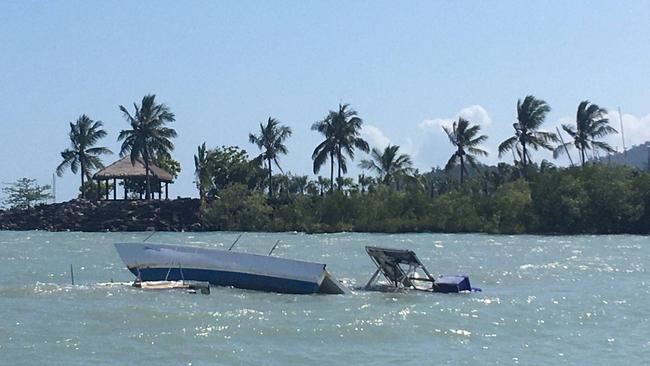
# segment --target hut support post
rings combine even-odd
[[[113,181],[113,200],[117,200],[117,185],[116,178],[114,178]]]
[[[167,200],[169,199],[168,190],[168,182],[165,182],[165,199]]]
[[[124,188],[124,200],[126,201],[128,196],[127,193],[127,187],[126,180],[123,180]]]
[[[161,200],[162,196],[162,185],[161,181],[158,181],[158,200]]]
[[[106,186],[106,199],[107,201],[111,198],[109,198],[110,189],[109,185],[109,181],[108,179],[104,181]]]

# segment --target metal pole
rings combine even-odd
[[[156,233],[155,229],[148,237],[147,235],[147,238],[142,241],[145,242],[149,239],[155,234],[156,234]]]
[[[239,240],[243,234],[240,234],[232,244],[229,248],[228,251],[232,251],[231,250]]]
[[[70,264],[70,268],[71,282],[74,287],[75,284],[74,277],[73,268],[72,264]]]
[[[270,256],[273,252],[277,246],[280,242],[282,240],[277,240],[277,241],[268,254]]]
[[[625,164],[627,161],[627,155],[625,143],[625,138],[624,133],[622,116],[620,107],[618,107],[619,121],[620,121],[621,133],[623,147],[624,159]]]
[[[365,286],[365,288],[366,290],[371,288],[372,285],[376,279],[379,274],[381,270],[381,268],[378,268],[372,276],[368,282]]]

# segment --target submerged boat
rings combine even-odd
[[[470,284],[469,277],[465,275],[442,275],[437,278],[433,277],[414,252],[410,250],[366,246],[366,251],[371,258],[377,269],[369,280],[364,289],[368,290],[391,291],[410,289],[419,291],[430,292],[450,293],[471,292],[482,291],[478,288],[472,288]],[[378,284],[378,280],[380,274],[388,281],[388,286],[382,286]]]
[[[204,281],[217,286],[230,286],[238,288],[272,292],[295,294],[346,294],[346,288],[327,271],[325,264],[261,255],[189,246],[143,243],[115,243],[116,250],[128,269],[141,281]]]
[[[131,286],[145,290],[151,290],[155,291],[162,290],[184,290],[193,293],[210,294],[209,282],[193,281],[185,281],[187,280],[179,281],[140,281],[136,280]]]

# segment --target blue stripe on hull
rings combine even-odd
[[[272,292],[276,292],[292,294],[312,294],[318,292],[319,286],[315,283],[311,282],[244,273],[201,269],[182,268],[182,277],[180,268],[145,268],[138,270],[134,268],[128,268],[134,275],[139,276],[142,281],[160,281],[165,280],[178,281],[183,279],[188,280],[209,282],[210,284],[220,286],[231,286],[244,289]]]

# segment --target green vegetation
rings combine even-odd
[[[393,145],[388,145],[383,152],[373,147],[371,153],[371,160],[362,160],[359,165],[363,169],[375,172],[379,175],[378,179],[385,185],[392,186],[393,182],[403,177],[410,177],[414,171],[410,157],[405,154],[398,155],[399,146]],[[359,177],[359,184],[367,185],[368,180],[363,179],[366,177]]]
[[[527,147],[531,147],[535,150],[541,148],[549,150],[554,150],[550,143],[557,143],[558,137],[553,133],[545,132],[539,130],[545,119],[548,112],[550,112],[550,108],[546,102],[531,95],[527,95],[523,101],[518,100],[517,105],[517,122],[513,124],[515,131],[515,135],[507,139],[500,144],[498,148],[500,158],[505,152],[516,150],[523,165],[523,172],[526,173],[528,164],[532,163],[531,155]]]
[[[62,161],[56,170],[58,176],[62,176],[67,167],[75,174],[81,169],[81,181],[80,190],[82,198],[90,197],[86,195],[88,189],[84,188],[86,185],[84,179],[91,180],[93,170],[100,169],[104,167],[100,159],[100,155],[105,154],[113,154],[107,147],[93,147],[97,142],[106,136],[106,131],[102,129],[103,123],[100,121],[94,121],[84,114],[79,117],[75,123],[69,123],[70,127],[69,135],[71,147],[61,152]]]
[[[477,162],[475,157],[478,155],[487,156],[487,152],[477,146],[486,140],[488,136],[484,135],[476,136],[480,131],[480,126],[477,125],[471,126],[468,120],[461,117],[451,127],[443,126],[443,129],[447,135],[451,143],[456,149],[446,164],[445,169],[450,170],[458,164],[460,165],[460,185],[464,185],[464,177],[467,172],[465,163],[466,161],[475,169],[477,169]]]
[[[585,164],[581,167],[558,168],[546,160],[536,165],[531,158],[531,150],[545,149],[553,150],[557,135],[539,130],[550,108],[543,100],[528,96],[518,102],[514,136],[501,143],[499,152],[513,151],[518,154],[513,166],[502,162],[496,167],[481,166],[475,157],[488,155],[480,146],[488,137],[480,134],[480,127],[462,118],[443,128],[455,149],[444,170],[435,169],[423,174],[413,168],[410,156],[398,153],[400,146],[390,145],[383,150],[373,149],[369,158],[359,162],[361,168],[377,174],[376,178],[361,174],[356,182],[341,175],[347,172],[347,158],[354,159],[354,149],[367,150],[367,143],[358,136],[362,121],[346,103],[311,127],[326,138],[315,148],[312,156],[315,174],[330,159],[330,180],[320,176],[312,182],[307,177],[288,174],[272,175],[262,139],[266,127],[261,125],[261,135],[250,137],[264,152],[250,161],[245,151],[235,147],[223,147],[211,151],[200,145],[195,158],[197,185],[204,201],[202,218],[204,229],[328,232],[332,231],[417,232],[564,233],[646,233],[650,230],[650,174],[625,167]],[[588,143],[574,142],[582,153],[592,146],[607,149],[597,138],[613,132],[599,107],[582,103],[579,108],[577,123]],[[261,169],[258,161],[263,158],[268,161],[268,170]],[[334,164],[339,168],[334,192]],[[264,191],[268,189],[269,199],[264,200]]]
[[[134,108],[135,112],[132,116],[127,109],[121,105],[119,107],[122,112],[125,119],[130,125],[131,129],[121,131],[118,137],[118,141],[123,141],[121,148],[120,155],[123,156],[130,154],[131,161],[134,162],[138,159],[142,159],[145,166],[146,175],[145,192],[145,199],[151,198],[151,188],[149,166],[152,162],[159,162],[171,159],[170,154],[174,147],[170,139],[178,136],[174,129],[166,127],[166,124],[175,121],[175,116],[165,104],[157,104],[155,101],[155,95],[147,95],[143,97],[140,107],[134,102]]]
[[[321,121],[317,122],[312,125],[312,130],[319,132],[325,136],[325,140],[316,147],[312,155],[314,174],[317,174],[322,166],[329,157],[330,161],[330,181],[334,182],[334,162],[336,161],[338,170],[337,181],[337,188],[340,192],[344,183],[342,179],[342,173],[347,174],[347,160],[346,155],[353,161],[356,148],[366,153],[370,151],[369,145],[364,139],[360,137],[360,132],[363,122],[355,110],[351,108],[349,104],[339,104],[338,111],[330,111],[328,115]],[[330,192],[333,192],[334,185],[330,184]]]
[[[272,198],[273,191],[272,176],[272,162],[282,171],[280,166],[278,160],[280,154],[287,154],[288,151],[283,142],[290,137],[292,133],[291,129],[286,126],[280,126],[279,121],[273,118],[269,117],[266,125],[260,124],[260,131],[259,135],[249,134],[249,139],[250,143],[254,144],[263,151],[255,160],[261,162],[267,162],[268,176],[269,198]]]
[[[561,127],[575,140],[559,146],[555,149],[555,156],[566,152],[565,146],[573,144],[580,153],[582,167],[587,162],[587,151],[599,149],[609,153],[616,152],[613,148],[606,143],[598,140],[599,139],[609,134],[618,133],[613,127],[609,126],[609,121],[605,116],[607,111],[599,106],[588,101],[582,101],[579,105],[576,117],[576,127],[564,124]]]
[[[47,199],[51,198],[50,191],[51,187],[49,185],[39,186],[36,181],[37,180],[26,178],[19,178],[16,182],[8,184],[2,190],[6,197],[3,203],[11,208],[20,209],[29,209],[40,203],[45,203]]]
[[[195,183],[199,194],[202,225],[204,230],[251,230],[325,232],[335,231],[424,232],[557,233],[650,233],[650,174],[633,168],[589,163],[598,151],[612,152],[612,148],[600,139],[617,131],[610,126],[604,109],[585,100],[578,107],[575,126],[562,125],[573,140],[556,147],[560,136],[540,130],[551,107],[544,101],[529,95],[517,102],[517,119],[513,125],[515,133],[498,146],[499,157],[508,152],[513,152],[514,164],[500,163],[496,167],[481,165],[476,158],[488,155],[481,145],[487,140],[480,127],[461,117],[450,126],[442,127],[454,149],[444,169],[435,168],[423,174],[414,168],[410,156],[399,152],[400,146],[389,145],[383,149],[373,148],[361,137],[362,120],[349,104],[343,104],[310,127],[324,138],[315,148],[311,157],[315,175],[329,161],[329,179],[319,176],[315,179],[282,171],[278,158],[287,153],[286,143],[293,131],[273,117],[259,125],[259,132],[249,134],[249,141],[260,149],[260,154],[251,159],[246,150],[236,146],[209,148],[205,142],[199,146],[194,157]],[[152,161],[176,177],[181,165],[170,156],[176,131],[165,126],[176,118],[165,104],[156,104],[154,95],[146,95],[132,116],[123,105],[119,107],[132,129],[120,131],[118,141],[122,141],[121,155],[130,154],[131,160],[142,159],[147,172]],[[71,148],[61,153],[64,160],[57,170],[60,175],[67,166],[75,173],[82,168],[82,196],[94,196],[100,187],[83,179],[90,177],[90,171],[102,166],[99,155],[111,152],[94,144],[106,135],[100,121],[94,122],[84,115],[74,124],[70,124]],[[10,194],[12,205],[26,207],[47,198],[46,187],[38,187],[29,179],[4,190]],[[559,168],[545,160],[537,165],[530,153],[540,149],[552,150],[555,156],[567,152],[570,145],[580,152],[581,167]],[[358,166],[374,176],[360,174],[356,180],[344,176],[357,150],[370,153],[368,159],[362,159]],[[152,189],[147,175],[147,180],[129,182],[131,192],[145,192],[148,199]],[[274,175],[273,163],[281,171]]]
[[[380,232],[465,232],[571,234],[580,233],[635,233],[648,234],[650,230],[650,174],[625,167],[590,165],[580,168],[559,169],[552,166],[542,171],[537,165],[530,166],[529,180],[524,180],[520,174],[511,174],[515,167],[503,164],[499,168],[485,167],[491,174],[470,176],[462,187],[455,184],[443,185],[445,172],[435,171],[413,177],[418,181],[433,180],[434,190],[422,184],[405,185],[400,191],[375,179],[363,194],[360,185],[328,195],[321,195],[319,190],[304,194],[288,190],[271,200],[265,200],[263,191],[249,189],[241,183],[230,185],[220,191],[219,198],[214,200],[205,208],[204,225],[206,229],[322,232],[345,231]]]

